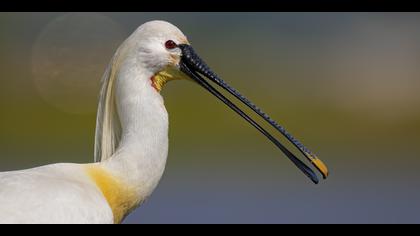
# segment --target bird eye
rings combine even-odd
[[[177,45],[174,41],[170,40],[169,40],[165,42],[165,47],[168,49],[175,49],[173,48],[177,47]]]

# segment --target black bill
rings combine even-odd
[[[250,108],[259,115],[289,140],[320,172],[325,180],[328,175],[328,171],[326,166],[318,158],[296,139],[286,131],[283,127],[278,124],[251,102],[232,87],[225,82],[213,72],[209,68],[200,57],[196,54],[191,46],[186,44],[181,44],[177,46],[182,50],[182,55],[180,63],[180,70],[184,72],[199,84],[223,102],[247,121],[257,129],[276,145],[299,169],[315,183],[319,182],[318,178],[314,171],[292,153],[275,138],[239,108],[213,87],[201,76],[204,76],[234,96]]]

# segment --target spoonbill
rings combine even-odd
[[[143,24],[120,45],[108,66],[102,79],[96,123],[94,162],[86,164],[60,163],[47,165],[34,168],[0,173],[0,223],[121,223],[126,216],[149,197],[157,185],[164,171],[168,152],[168,115],[160,92],[167,81],[187,79],[195,82],[219,99],[257,129],[272,142],[308,177],[317,184],[318,178],[314,171],[282,145],[279,141],[210,84],[216,84],[245,104],[286,137],[310,162],[326,178],[328,174],[326,166],[310,151],[267,115],[213,72],[194,51],[186,37],[176,26],[164,21],[151,21]]]

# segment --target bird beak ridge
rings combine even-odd
[[[179,69],[205,89],[215,96],[233,110],[258,130],[277,146],[301,171],[315,183],[319,182],[318,178],[314,171],[292,153],[267,131],[256,122],[211,85],[206,80],[206,78],[228,92],[250,108],[260,116],[283,135],[301,152],[322,175],[324,179],[328,176],[328,170],[325,164],[319,159],[302,144],[290,134],[281,126],[273,120],[264,112],[245,97],[215,74],[195,52],[191,46],[187,44],[180,44],[177,46],[181,49],[182,53],[181,59],[179,63]]]

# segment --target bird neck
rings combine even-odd
[[[134,189],[140,201],[148,197],[157,185],[164,171],[168,150],[168,116],[162,96],[152,86],[151,78],[153,74],[142,68],[134,60],[125,62],[118,72],[115,87],[115,103],[121,128],[121,136],[119,145],[114,154],[108,159],[100,163],[115,176]]]

